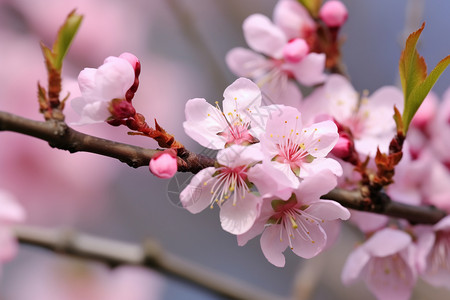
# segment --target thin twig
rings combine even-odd
[[[143,148],[99,138],[76,131],[69,127],[63,122],[51,120],[43,122],[31,120],[8,113],[0,111],[0,131],[12,131],[35,137],[49,142],[50,146],[64,150],[68,150],[72,153],[81,151],[94,153],[115,158],[133,167],[148,166],[150,160],[158,150]],[[371,201],[363,197],[359,191],[349,191],[341,189],[335,189],[322,198],[336,201],[349,208],[381,214],[393,217],[406,219],[412,223],[432,224],[436,223],[444,217],[446,213],[436,208],[427,206],[414,206],[392,201],[389,196],[382,192],[377,193]],[[214,166],[215,160],[186,150],[178,159],[178,171],[196,173],[207,167]]]
[[[255,288],[227,276],[220,274],[215,270],[210,270],[187,261],[164,250],[156,241],[150,240],[146,242],[141,246],[80,233],[70,230],[62,230],[50,229],[28,226],[16,226],[14,231],[20,243],[43,248],[61,254],[102,262],[113,268],[123,265],[131,265],[147,267],[188,283],[211,291],[228,299],[245,300],[282,300],[283,298]]]

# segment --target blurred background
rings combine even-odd
[[[134,243],[150,238],[159,242],[166,251],[238,279],[255,287],[288,297],[299,287],[303,292],[295,292],[305,299],[373,299],[363,284],[344,288],[340,281],[340,273],[347,255],[360,239],[359,233],[348,225],[342,226],[341,236],[335,246],[312,260],[305,261],[286,250],[287,263],[285,268],[273,267],[264,257],[256,238],[243,247],[238,246],[235,237],[221,230],[217,208],[193,215],[180,207],[177,197],[184,183],[191,175],[183,173],[168,181],[153,177],[146,168],[133,169],[115,160],[86,153],[71,154],[50,148],[45,142],[7,132],[0,132],[0,188],[13,192],[28,214],[27,224],[63,228],[69,227],[92,234]],[[226,66],[224,57],[231,48],[239,46],[246,47],[241,27],[244,19],[252,13],[261,13],[271,17],[276,0],[217,1],[203,0],[135,0],[131,1],[99,0],[60,1],[56,0],[0,0],[0,109],[39,120],[36,81],[46,84],[45,69],[39,46],[40,41],[51,46],[57,30],[68,13],[75,8],[86,17],[64,64],[64,90],[71,93],[70,99],[79,95],[76,78],[83,67],[98,67],[107,56],[130,52],[139,57],[142,65],[139,89],[132,103],[150,120],[156,117],[159,123],[192,151],[201,152],[201,148],[184,134],[183,127],[185,102],[190,98],[201,97],[211,102],[222,100],[223,89],[236,79]],[[349,11],[349,18],[340,35],[345,39],[342,53],[355,89],[372,92],[384,85],[396,84],[398,80],[398,62],[405,34],[418,29],[423,21],[427,23],[419,47],[430,69],[450,52],[449,20],[450,2],[442,0],[426,2],[421,0],[373,1],[343,0]],[[216,295],[148,270],[132,268],[121,268],[112,271],[103,265],[65,258],[40,249],[21,245],[18,258],[3,266],[0,284],[0,300],[57,299],[193,299],[200,300],[221,299]],[[153,141],[140,136],[128,137],[125,129],[101,124],[74,128],[87,133],[150,148],[157,147]],[[413,299],[448,299],[448,292],[420,283],[415,287]],[[450,84],[450,72],[446,71],[434,89],[441,96]],[[69,105],[66,110],[68,123],[77,119]]]

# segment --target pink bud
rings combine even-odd
[[[347,9],[343,3],[336,0],[332,0],[325,3],[321,8],[319,14],[320,17],[325,23],[328,27],[339,27],[344,24],[348,17],[348,13]]]
[[[177,170],[177,161],[174,149],[169,149],[156,156],[151,159],[149,166],[151,172],[156,176],[160,178],[165,178],[165,179],[173,177]]]
[[[345,135],[347,134],[341,134],[334,148],[332,149],[331,153],[337,157],[340,158],[344,159],[350,157],[352,150],[352,141]]]
[[[135,71],[137,66],[140,66],[140,62],[138,58],[134,55],[130,53],[126,52],[124,52],[118,57],[127,60],[132,66]]]
[[[136,112],[135,109],[131,103],[123,99],[116,99],[118,98],[114,99],[110,102],[109,110],[112,116],[116,119],[122,119],[129,118],[134,116]]]
[[[296,63],[302,60],[309,52],[309,47],[305,40],[304,39],[296,38],[284,46],[283,53],[285,60],[291,63]]]

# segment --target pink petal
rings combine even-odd
[[[389,228],[385,228],[375,233],[363,246],[365,250],[371,255],[377,257],[385,257],[399,252],[412,243],[411,236],[404,232],[399,230]]]
[[[360,278],[360,274],[363,269],[370,260],[370,255],[361,247],[359,247],[350,253],[348,257],[342,270],[341,277],[342,282],[346,285],[348,285],[354,282]]]
[[[346,220],[350,218],[350,213],[348,209],[344,207],[336,201],[326,200],[319,200],[316,202],[311,204],[305,211],[307,213],[311,215],[326,221],[336,220],[337,219]]]
[[[304,237],[299,234],[294,235],[293,239],[291,237],[293,249],[292,250],[295,254],[303,258],[309,259],[315,256],[321,252],[325,246],[327,237],[324,231],[320,225],[314,222],[314,223],[307,221],[300,221],[308,232],[303,234],[308,235],[308,238]]]
[[[270,69],[270,65],[265,57],[251,50],[238,47],[240,48],[234,48],[227,53],[226,58],[226,62],[231,71],[236,75],[250,78],[255,79],[260,77],[267,73]]]
[[[433,226],[433,230],[436,231],[442,230],[443,231],[449,231],[450,229],[450,216],[446,216],[435,225]]]
[[[286,201],[292,194],[292,189],[286,187],[285,183],[278,181],[280,179],[280,175],[283,179],[284,175],[285,174],[281,174],[272,172],[269,170],[274,170],[279,171],[273,168],[267,168],[268,164],[258,164],[248,170],[248,177],[249,181],[253,183],[256,187],[258,191],[263,198],[274,196],[276,196]]]
[[[378,214],[360,211],[355,210],[351,210],[351,215],[350,222],[354,223],[361,231],[365,233],[369,233],[380,229],[386,225],[389,220],[390,219],[386,216]]]
[[[219,164],[230,167],[231,168],[250,165],[263,159],[263,155],[259,144],[254,144],[249,146],[235,145],[230,146],[218,152],[217,156],[217,160]]]
[[[4,191],[5,190],[0,190],[0,224],[12,224],[17,222],[21,222],[25,220],[25,212],[22,206],[17,202],[15,200],[14,196],[8,192]]]
[[[296,128],[296,131],[300,131],[302,128],[302,119],[301,114],[296,108],[287,106],[280,106],[278,111],[267,121],[265,138],[269,141],[274,140],[284,135],[288,132],[285,127],[287,126],[291,129]],[[275,142],[270,142],[273,144]]]
[[[78,84],[81,92],[83,96],[84,97],[88,100],[89,100],[96,96],[95,88],[96,86],[95,79],[95,75],[97,71],[97,69],[93,68],[86,68],[82,70],[78,76]]]
[[[246,18],[243,25],[244,35],[248,45],[254,50],[262,53],[274,58],[282,58],[282,53],[284,45],[288,42],[283,32],[270,21],[270,19],[263,15],[259,14],[254,14]]]
[[[336,187],[337,183],[337,178],[329,170],[325,170],[317,173],[313,176],[305,178],[300,184],[298,189],[295,192],[297,196],[297,200],[304,204],[314,203],[318,201],[322,195],[324,195]]]
[[[333,148],[336,144],[339,138],[339,136],[336,124],[332,121],[328,120],[328,121],[321,122],[312,124],[311,126],[303,129],[305,139],[315,141],[311,143],[305,143],[306,149],[309,153],[315,157],[325,157]]]
[[[223,149],[225,144],[225,139],[217,134],[225,130],[227,126],[221,112],[218,109],[207,103],[205,99],[199,98],[191,99],[186,103],[185,111],[186,120],[183,124],[186,134],[203,146],[212,149]]]
[[[286,69],[290,70],[294,75],[297,81],[306,86],[310,86],[321,83],[325,81],[327,77],[324,72],[325,66],[325,61],[326,57],[325,54],[310,53],[298,63],[294,64],[286,64]]]
[[[108,61],[98,68],[95,75],[95,79],[96,89],[98,89],[102,98],[108,101],[117,98],[124,98],[126,92],[133,84],[135,79],[135,75],[133,67],[126,60],[116,57],[109,57],[104,61]]]
[[[389,256],[380,258],[379,257],[373,258],[367,266],[366,279],[366,283],[370,291],[380,300],[392,300],[390,299],[406,300],[410,298],[412,290],[415,284],[415,276],[409,265],[400,257],[393,258]]]
[[[302,164],[302,168],[300,174],[300,178],[305,178],[313,176],[318,173],[322,171],[327,170],[331,171],[334,175],[338,176],[342,176],[343,172],[342,166],[339,163],[339,162],[334,159],[330,158],[316,158],[310,163],[308,163]]]
[[[263,233],[260,240],[261,248],[265,257],[269,262],[278,267],[283,267],[285,264],[285,258],[283,254],[284,251],[288,245],[288,240],[284,230],[280,241],[280,233],[282,226],[275,224],[266,228]]]
[[[211,204],[211,188],[215,181],[216,180],[209,180],[212,176],[216,170],[213,166],[202,170],[193,177],[190,183],[180,194],[180,200],[184,207],[190,212],[194,214],[199,212],[203,210]],[[208,181],[206,185],[203,184]]]
[[[273,14],[274,23],[283,30],[286,35],[288,40],[295,38],[305,38],[308,33],[313,32],[315,27],[315,23],[305,8],[300,4],[296,1],[287,1],[283,0],[278,2],[274,9],[274,16]]]
[[[428,227],[428,231],[424,232],[419,235],[416,244],[417,246],[416,251],[416,257],[418,272],[423,275],[426,271],[428,263],[427,260],[430,253],[436,240],[436,237],[434,231],[433,233],[430,227]]]
[[[242,234],[248,231],[253,225],[259,213],[259,208],[260,200],[261,199],[250,193],[246,193],[245,198],[241,198],[239,194],[235,196],[239,198],[233,206],[233,195],[221,206],[220,217],[222,228],[226,231],[237,235]]]
[[[246,116],[248,120],[248,116],[253,111],[261,106],[261,101],[262,99],[261,92],[258,86],[250,80],[245,78],[239,78],[225,89],[223,96],[224,96],[223,105],[223,110],[226,116],[229,113],[239,113],[242,117]]]
[[[247,231],[237,236],[238,245],[240,246],[244,246],[247,242],[260,234],[264,231],[266,224],[267,220],[262,218],[258,217],[255,221],[252,227]]]

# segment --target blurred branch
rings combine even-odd
[[[42,122],[28,119],[8,113],[0,111],[0,131],[12,131],[35,137],[47,141],[51,147],[66,150],[72,153],[81,151],[94,153],[115,158],[133,167],[148,166],[150,160],[159,150],[148,149],[99,138],[76,131],[63,122],[52,120]],[[392,217],[405,219],[413,223],[434,224],[446,216],[445,212],[434,207],[409,205],[393,201],[384,192],[379,192],[370,199],[363,197],[359,191],[351,191],[340,189],[335,189],[321,198],[337,201],[347,208],[387,215]],[[196,173],[205,168],[213,166],[216,161],[212,158],[193,153],[185,149],[178,157],[178,171]]]
[[[60,230],[26,226],[16,226],[14,231],[20,243],[47,249],[56,253],[103,262],[112,268],[124,265],[133,265],[146,267],[191,284],[211,291],[228,299],[245,300],[274,300],[282,298],[244,284],[232,278],[220,274],[215,270],[210,270],[186,261],[181,258],[169,253],[153,240],[149,240],[141,246],[114,240],[102,238],[80,233],[70,230]]]

